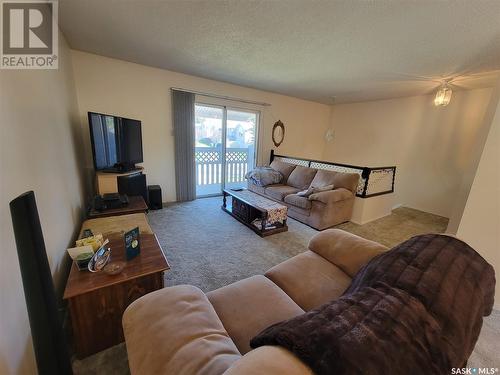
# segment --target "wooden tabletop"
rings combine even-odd
[[[155,235],[151,230],[144,214],[129,215],[105,218],[93,219],[85,221],[82,226],[82,231],[87,228],[91,228],[94,234],[103,233],[104,237],[110,240],[108,245],[111,249],[111,262],[115,261],[126,261],[126,266],[120,274],[111,276],[102,271],[94,273],[87,271],[79,271],[74,262],[72,265],[63,298],[68,299],[91,291],[139,277],[150,274],[164,271],[169,269],[170,267]],[[121,228],[125,231],[127,231],[137,226],[140,226],[140,254],[127,262],[126,258],[123,234]],[[119,223],[115,222],[117,218]]]
[[[253,207],[259,211],[263,213],[267,212],[270,209],[277,209],[275,208],[283,209],[288,207],[261,195],[253,192],[245,188],[241,189],[242,190],[223,189],[223,194],[231,196],[236,198],[244,203]],[[259,203],[264,203],[260,206]]]
[[[89,215],[90,218],[97,217],[106,217],[110,216],[123,215],[135,213],[143,213],[148,211],[148,207],[142,196],[128,196],[129,203],[126,206],[117,208],[108,209],[101,211],[96,210],[93,208],[90,210]]]
[[[79,271],[73,262],[63,298],[66,299],[98,289],[115,284],[146,275],[167,270],[170,268],[161,248],[154,234],[141,234],[141,249],[140,255],[127,262],[123,271],[117,275],[108,275],[102,271],[94,273],[87,271]],[[108,237],[110,240],[109,246],[111,249],[111,261],[126,261],[124,242],[122,235],[115,237]]]
[[[140,233],[152,234],[153,232],[144,213],[133,214],[109,217],[97,218],[85,220],[82,225],[79,237],[80,239],[85,229],[89,229],[95,234],[101,233],[105,237],[112,234],[122,234],[136,227],[139,227]]]

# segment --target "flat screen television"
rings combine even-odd
[[[110,115],[92,112],[88,112],[88,117],[94,164],[95,169],[99,171],[120,172],[128,171],[136,169],[135,164],[143,162],[142,136],[141,127],[141,121]]]

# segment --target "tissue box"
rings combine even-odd
[[[87,270],[88,264],[91,258],[93,257],[94,253],[93,247],[90,245],[81,246],[67,249],[70,256],[76,264],[79,270]]]

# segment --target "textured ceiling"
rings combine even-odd
[[[144,0],[60,0],[59,20],[61,28],[72,48],[147,65],[331,104],[333,96],[339,102],[363,101],[429,93],[437,87],[441,78],[455,77],[455,88],[489,87],[500,68],[500,0],[383,1],[237,0],[174,1]]]

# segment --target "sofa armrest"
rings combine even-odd
[[[225,371],[236,361],[242,357],[224,328],[214,309],[203,292],[194,286],[181,285],[162,289],[148,294],[133,302],[124,313],[122,322],[124,330],[129,366],[132,374],[177,374],[214,373],[221,374]]]
[[[311,369],[291,352],[279,346],[262,346],[245,354],[242,358],[233,364],[223,375],[254,375],[258,374],[275,375],[287,374],[288,375],[313,375]]]
[[[387,250],[387,247],[376,242],[365,239],[345,231],[337,229],[328,229],[314,236],[309,243],[309,249],[336,265],[352,278],[360,268],[377,255]]]
[[[310,195],[308,199],[312,201],[318,201],[323,203],[328,204],[348,199],[354,197],[351,191],[344,188],[340,188],[332,190],[315,193]]]

